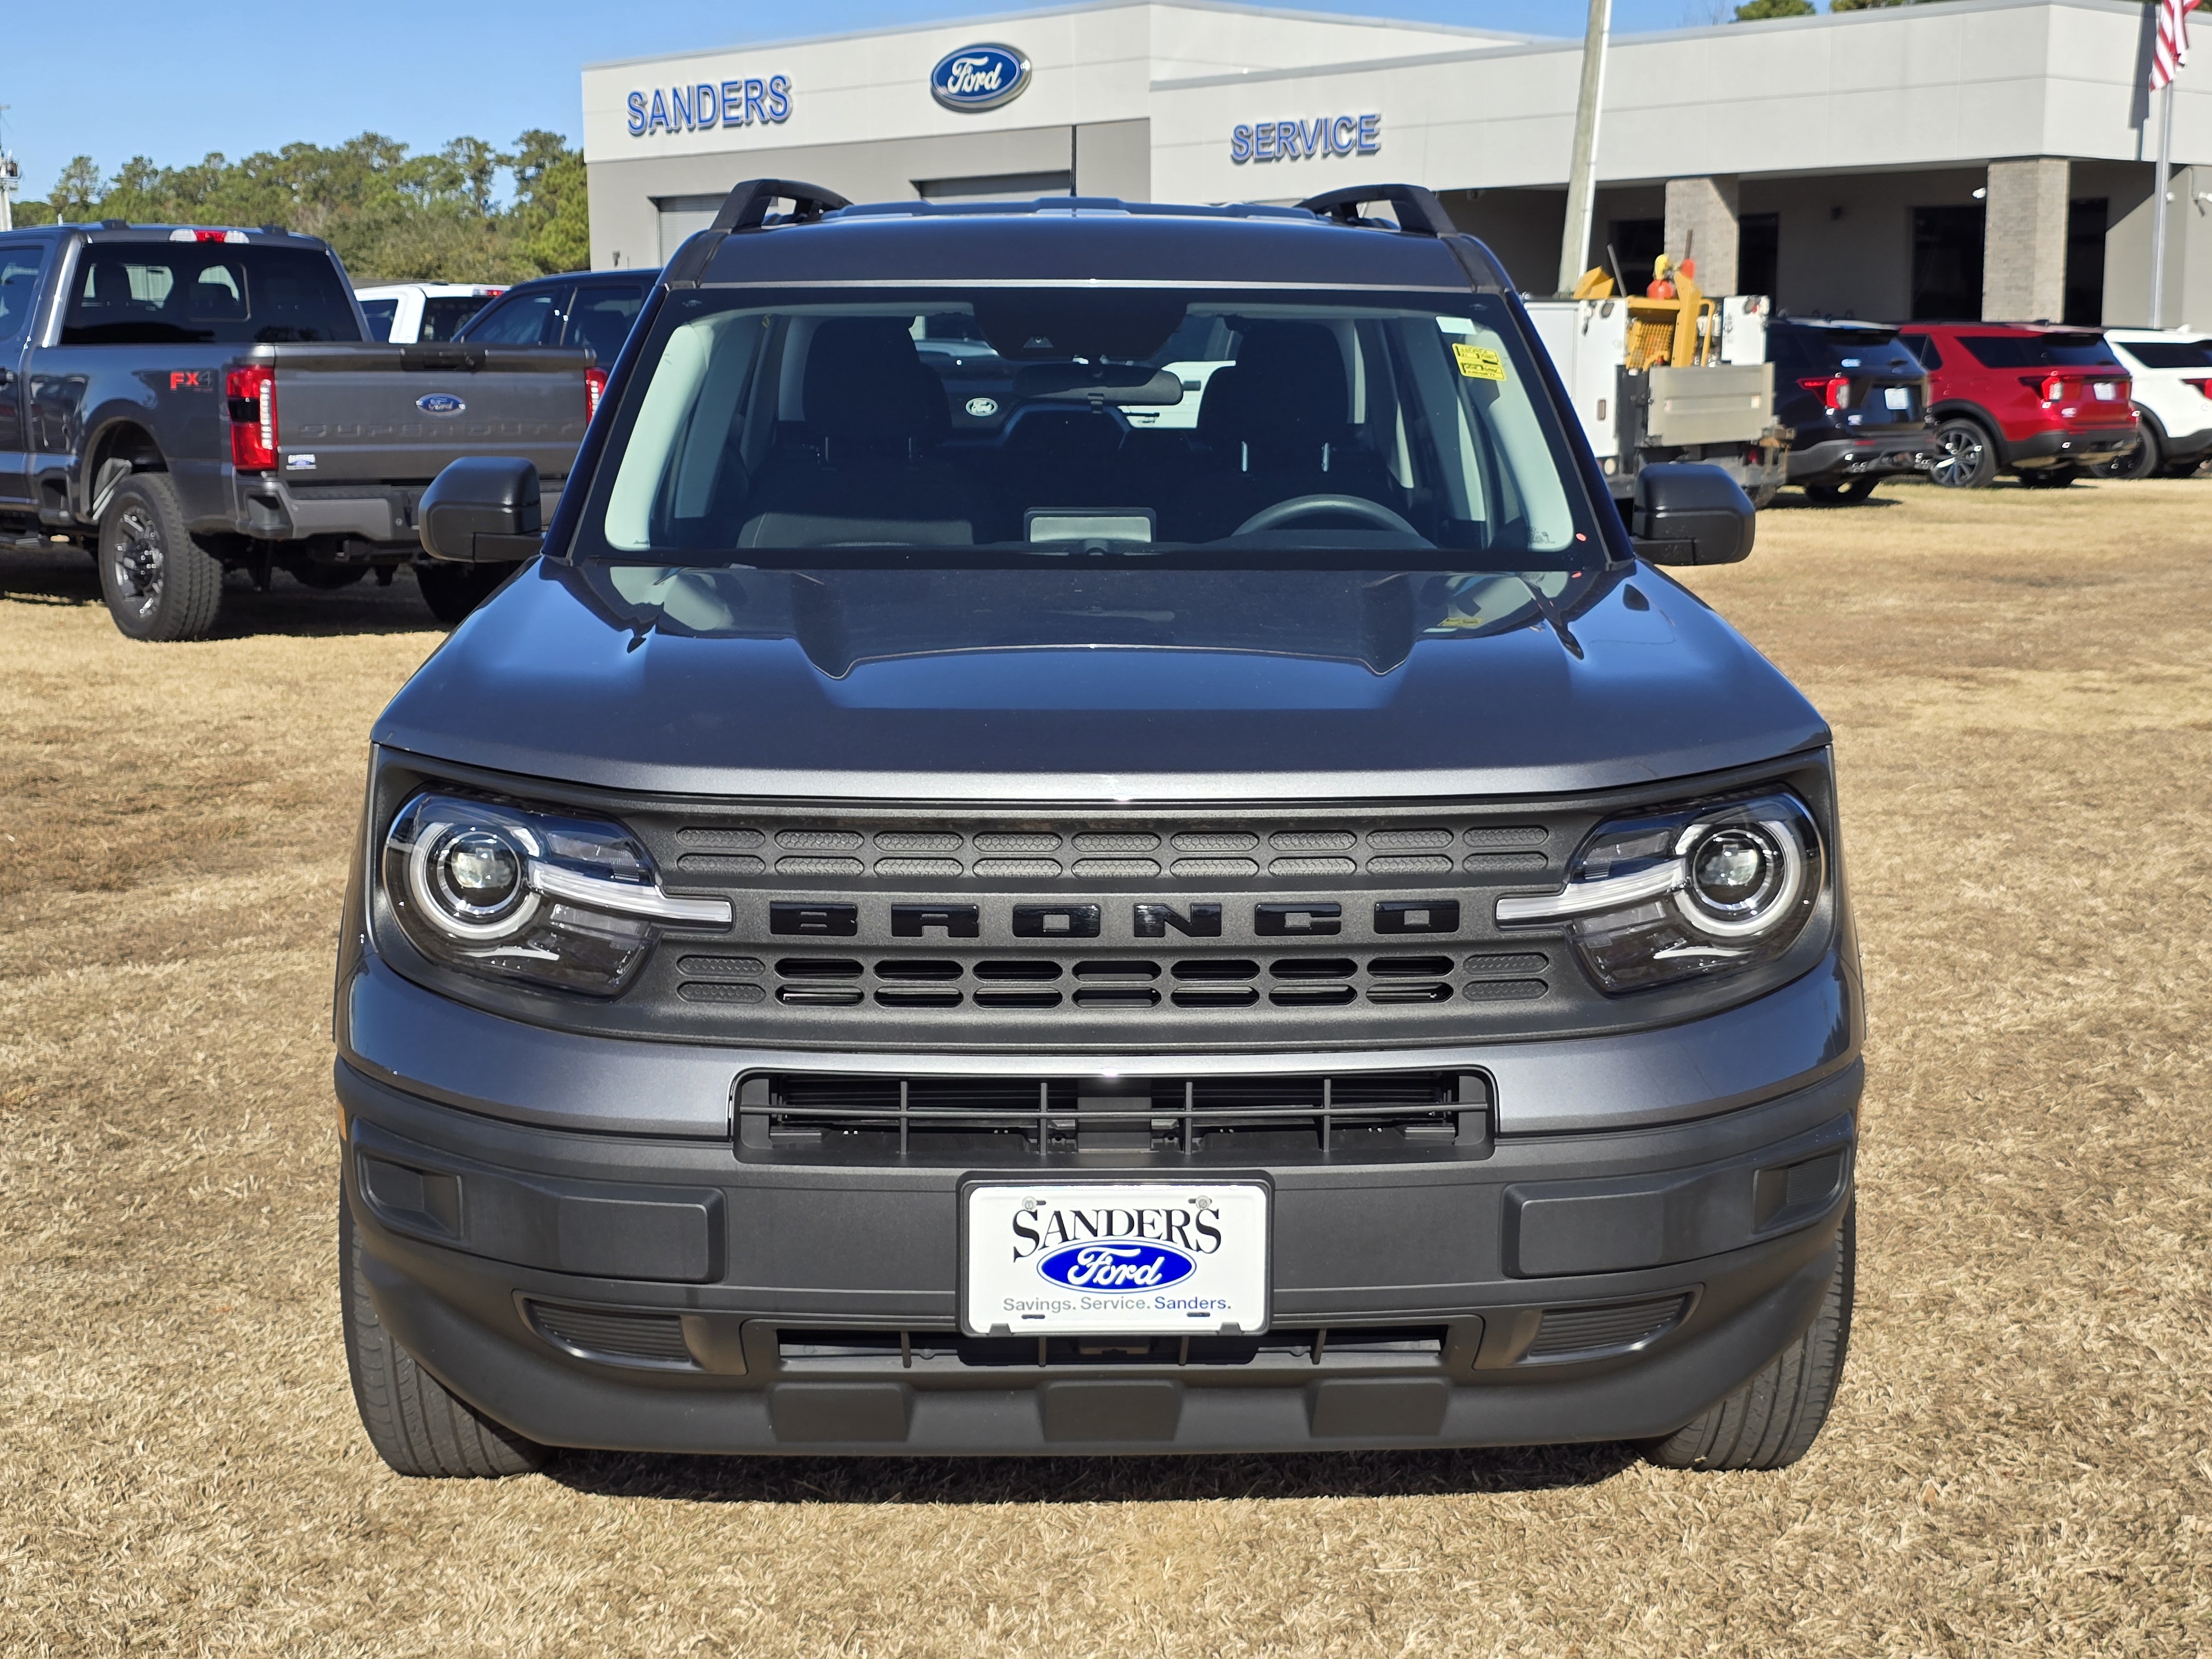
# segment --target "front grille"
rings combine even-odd
[[[1053,954],[974,957],[794,955],[768,960],[749,955],[689,952],[679,959],[678,995],[689,1002],[731,1006],[767,1003],[813,1009],[975,1010],[1018,1014],[1071,1008],[1127,1014],[1146,1011],[1297,1011],[1366,1005],[1395,1006],[1535,1000],[1547,993],[1548,954],[1532,951],[1510,954],[1294,954],[1268,957],[1193,956],[1174,959]]]
[[[1653,1340],[1676,1323],[1686,1308],[1688,1297],[1677,1295],[1613,1304],[1549,1309],[1545,1312],[1538,1334],[1523,1356],[1523,1362],[1595,1358],[1625,1352]]]
[[[1226,1160],[1310,1156],[1488,1156],[1490,1086],[1481,1073],[1418,1070],[1326,1076],[1210,1076],[1126,1079],[908,1076],[794,1072],[750,1073],[738,1081],[737,1110],[742,1157],[872,1164],[909,1158],[981,1164],[1035,1162],[1054,1155],[1099,1151]]]
[[[902,882],[919,880],[1134,881],[1156,882],[1291,881],[1364,876],[1395,879],[1412,877],[1541,872],[1552,864],[1552,831],[1541,823],[1439,823],[1415,825],[1206,827],[1142,826],[988,829],[903,826],[878,830],[797,824],[787,827],[678,825],[674,830],[675,869],[684,876],[723,884],[773,884],[778,878],[842,877]]]
[[[532,1301],[529,1305],[531,1320],[542,1336],[572,1354],[604,1363],[639,1368],[691,1370],[699,1369],[684,1340],[678,1316],[584,1308]]]
[[[783,1328],[777,1332],[778,1364],[784,1372],[842,1374],[881,1370],[933,1372],[1018,1368],[1178,1367],[1236,1368],[1247,1371],[1434,1369],[1443,1365],[1449,1330],[1443,1325],[1399,1327],[1285,1328],[1252,1336],[1209,1335],[1145,1337],[970,1337],[946,1331]]]

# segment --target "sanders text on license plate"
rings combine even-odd
[[[969,1334],[1151,1334],[1262,1331],[1268,1315],[1269,1189],[1257,1182],[1091,1182],[975,1184],[965,1192],[962,1323]]]

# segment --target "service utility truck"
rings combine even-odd
[[[1757,506],[1765,506],[1784,483],[1790,434],[1773,416],[1773,370],[1765,359],[1769,300],[1763,295],[1704,296],[1691,288],[1679,298],[1607,297],[1529,301],[1527,307],[1616,501],[1633,498],[1638,473],[1651,463],[1691,462],[1713,465],[1729,473]]]

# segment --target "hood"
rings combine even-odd
[[[1109,569],[824,571],[583,567],[543,560],[527,568],[452,635],[388,706],[373,733],[379,744],[463,764],[611,788],[684,794],[909,800],[1056,801],[1333,799],[1567,793],[1686,776],[1760,761],[1826,742],[1828,728],[1808,702],[1727,623],[1685,589],[1641,565],[1585,574]]]

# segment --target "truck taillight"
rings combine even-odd
[[[1834,410],[1850,407],[1850,383],[1848,376],[1838,374],[1831,377],[1811,377],[1801,379],[1799,384],[1805,390],[1822,392],[1826,407]]]
[[[258,364],[230,369],[226,375],[226,393],[230,420],[231,450],[234,466],[240,471],[270,471],[276,469],[278,436],[274,368]]]
[[[607,371],[595,367],[585,370],[585,383],[587,421],[595,416],[606,386]]]
[[[2212,399],[2212,378],[2185,378],[2183,383],[2196,390],[2198,393],[2209,399]]]

